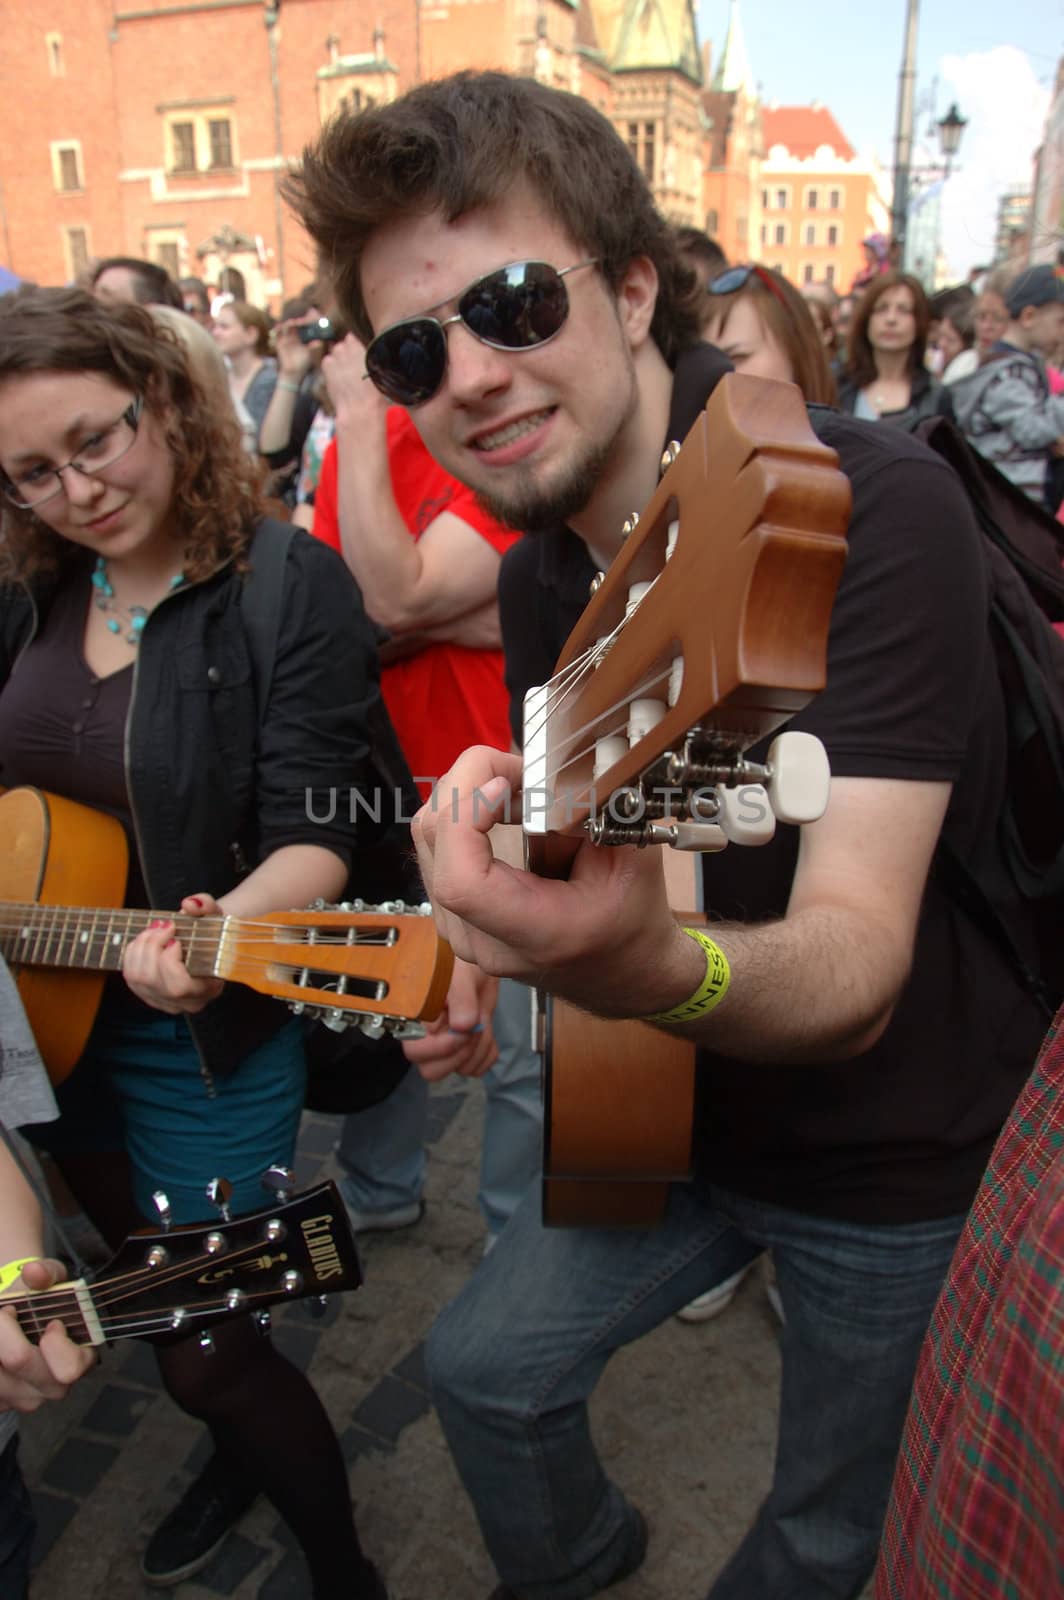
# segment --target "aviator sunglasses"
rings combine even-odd
[[[711,295],[728,295],[739,292],[746,284],[751,276],[755,276],[769,291],[777,301],[787,309],[787,301],[778,283],[770,272],[757,263],[728,268],[707,285],[707,292]]]
[[[568,316],[569,300],[564,278],[570,273],[596,264],[596,257],[560,270],[539,260],[510,263],[474,281],[458,297],[440,305],[455,304],[456,313],[441,319],[428,314],[404,320],[380,332],[366,349],[366,375],[387,398],[407,408],[423,404],[438,392],[446,376],[447,358],[446,328],[459,321],[482,343],[494,349],[517,352],[536,348],[552,340],[561,330]]]

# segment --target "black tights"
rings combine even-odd
[[[244,1316],[212,1328],[213,1354],[200,1349],[197,1334],[153,1340],[163,1382],[178,1408],[206,1423],[213,1436],[217,1453],[242,1478],[259,1487],[292,1529],[308,1561],[315,1600],[356,1600],[374,1595],[372,1569],[361,1552],[353,1518],[345,1465],[334,1430],[312,1384]],[[108,1243],[116,1247],[131,1229],[144,1223],[134,1210],[124,1157],[63,1157],[55,1158],[68,1184]]]

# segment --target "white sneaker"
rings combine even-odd
[[[686,1322],[697,1323],[710,1320],[721,1314],[732,1301],[740,1284],[756,1264],[756,1258],[736,1273],[694,1299],[676,1313],[677,1319]]]
[[[368,1211],[360,1211],[349,1205],[345,1206],[352,1229],[356,1234],[377,1231],[396,1231],[416,1225],[424,1215],[425,1207],[424,1201],[417,1201],[390,1210]]]

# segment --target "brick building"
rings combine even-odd
[[[709,135],[703,186],[706,231],[717,239],[731,262],[743,262],[758,257],[757,244],[761,230],[760,165],[763,137],[759,97],[747,55],[737,0],[732,0],[728,30],[710,88],[702,94],[702,108]],[[705,47],[705,75],[709,79],[709,45]]]
[[[243,272],[250,300],[275,302],[313,276],[313,251],[278,198],[278,179],[336,105],[391,97],[417,76],[417,0],[374,0],[373,7],[348,0],[183,0],[49,0],[47,7],[0,0],[4,47],[0,60],[0,83],[8,124],[0,155],[0,259],[23,278],[48,283],[67,282],[94,256],[129,254],[158,260],[176,274],[194,274],[214,283],[223,264]]]
[[[762,106],[763,152],[760,169],[761,220],[758,258],[782,271],[793,283],[828,282],[844,293],[865,264],[860,242],[872,232],[889,233],[889,202],[882,172],[874,158],[858,156],[825,105],[796,107]]]
[[[275,306],[314,275],[313,250],[279,197],[279,180],[326,118],[342,103],[355,108],[393,98],[418,80],[464,67],[502,67],[581,93],[613,119],[643,167],[664,211],[679,220],[701,222],[705,130],[699,103],[701,71],[692,0],[448,0],[227,0],[50,0],[47,7],[0,0],[4,41],[0,78],[9,125],[0,153],[0,262],[27,280],[69,282],[95,257],[125,253],[159,261],[175,275],[195,274],[214,284],[223,265],[240,269],[250,300]]]

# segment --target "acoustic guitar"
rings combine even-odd
[[[409,1032],[408,1021],[432,1020],[444,1005],[453,963],[451,949],[438,935],[428,909],[402,905],[325,907],[245,918],[227,915],[195,918],[171,912],[122,909],[129,851],[122,826],[113,818],[66,799],[27,786],[0,794],[0,952],[13,970],[22,1002],[53,1084],[63,1081],[80,1058],[97,1014],[107,973],[120,970],[126,944],[159,916],[172,920],[190,973],[237,982],[287,1002],[297,1012],[320,1016],[332,1029],[356,1022],[371,1031]]]
[[[91,1345],[173,1331],[199,1329],[205,1346],[212,1326],[248,1311],[261,1317],[270,1305],[355,1289],[363,1282],[355,1242],[342,1200],[333,1182],[324,1182],[313,1189],[239,1218],[137,1233],[129,1237],[91,1285],[82,1280],[62,1283],[49,1290],[0,1298],[0,1306],[12,1308],[22,1332],[36,1344],[50,1322],[61,1321],[74,1343]]]
[[[780,728],[824,686],[830,613],[845,558],[851,494],[835,454],[815,437],[796,386],[731,373],[721,380],[684,442],[666,450],[659,486],[646,508],[625,523],[623,545],[607,572],[596,577],[588,605],[560,655],[552,680],[526,695],[523,790],[527,864],[541,875],[564,876],[583,837],[601,845],[666,845],[685,851],[719,850],[731,842],[760,845],[772,837],[776,820],[800,824],[823,814],[830,777],[820,742],[802,733],[780,733],[762,764],[749,761],[745,751]],[[554,1002],[541,1008],[540,1035],[545,1071],[544,1221],[551,1225],[652,1224],[662,1217],[669,1183],[689,1177],[695,1096],[694,1047],[641,1023],[604,1022]]]

